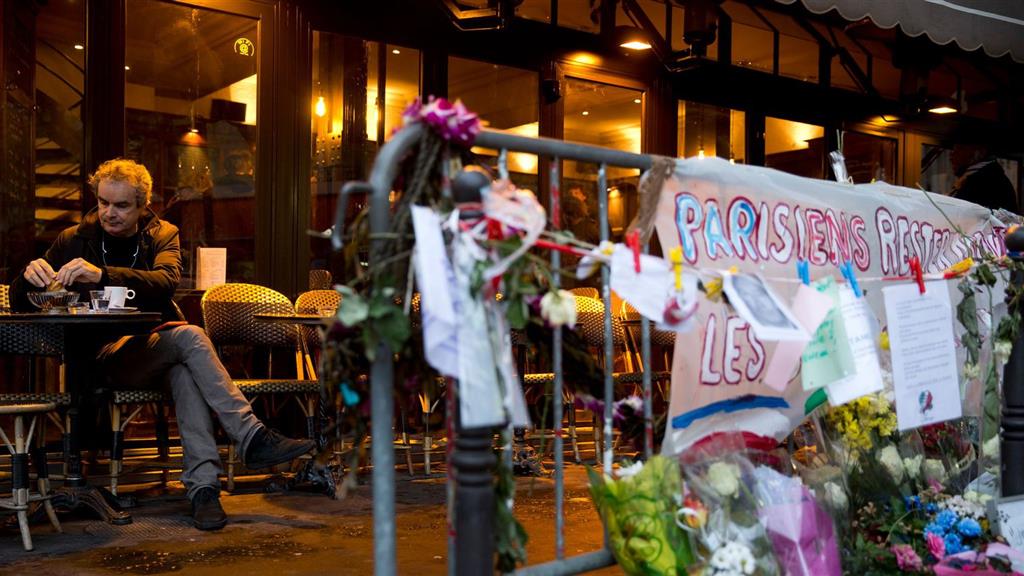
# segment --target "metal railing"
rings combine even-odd
[[[374,543],[375,575],[390,575],[396,572],[395,489],[394,450],[391,443],[378,440],[392,436],[393,376],[392,351],[382,342],[371,369],[371,422],[373,470]],[[567,160],[598,164],[597,189],[601,241],[609,240],[607,167],[612,166],[646,171],[653,165],[651,156],[544,138],[527,137],[486,129],[476,137],[475,146],[499,150],[499,172],[506,173],[505,159],[510,151],[550,158],[549,183],[551,205],[559,205],[560,163]],[[561,328],[555,328],[552,344],[554,452],[555,561],[522,568],[516,574],[529,575],[572,574],[612,565],[614,561],[607,548],[565,559],[563,406],[562,335]],[[371,264],[381,258],[390,215],[389,197],[402,157],[419,142],[425,128],[419,123],[403,128],[381,148],[374,163],[368,183],[350,182],[343,186],[332,238],[335,249],[341,248],[347,195],[355,191],[370,192]],[[493,508],[461,509],[459,494],[465,476],[479,473],[479,469],[461,471],[458,465],[470,455],[458,453],[461,449],[491,450],[492,433],[487,433],[488,441],[472,449],[457,441],[451,465],[455,465],[456,491],[454,517],[462,514],[485,515],[472,524],[488,528],[455,534],[454,547],[449,540],[449,573],[467,574],[470,566],[493,566],[491,519]],[[604,381],[603,454],[598,455],[605,472],[611,474],[613,457],[612,407],[613,403],[613,365],[612,310],[608,268],[603,266],[601,278],[601,296],[604,303]],[[641,355],[645,429],[644,454],[649,457],[652,452],[651,415],[650,322],[644,317],[641,321]],[[562,266],[559,252],[551,251],[551,264],[556,270]],[[559,229],[558,211],[552,211],[552,228]],[[461,567],[456,559],[472,559]],[[556,274],[553,288],[557,289],[560,283]]]

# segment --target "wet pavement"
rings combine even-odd
[[[44,519],[31,527],[36,550],[23,552],[15,525],[0,528],[0,574],[63,575],[155,574],[184,573],[198,575],[230,573],[234,576],[309,574],[373,574],[373,531],[371,487],[362,484],[343,501],[334,501],[322,495],[302,492],[264,493],[262,481],[240,485],[234,494],[222,493],[222,502],[231,520],[226,528],[217,532],[199,532],[190,525],[189,507],[179,483],[157,491],[139,492],[140,505],[133,510],[134,524],[114,527],[82,515],[61,515],[65,534],[57,534]],[[398,570],[400,574],[447,575],[445,477],[410,477],[402,471],[396,471]],[[528,553],[530,565],[554,558],[554,527],[553,480],[521,478],[518,483],[516,513],[529,533]],[[566,555],[573,555],[600,549],[603,536],[601,523],[588,496],[584,467],[571,465],[566,468]],[[594,574],[621,574],[616,567]]]

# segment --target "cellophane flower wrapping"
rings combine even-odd
[[[687,568],[694,562],[687,534],[676,524],[676,514],[682,494],[682,484],[677,461],[655,455],[631,476],[612,479],[588,468],[591,495],[605,526],[611,551],[625,574],[666,576],[687,574]]]
[[[775,557],[773,545],[760,520],[755,468],[746,454],[747,446],[740,435],[722,435],[711,442],[695,445],[682,454],[681,460],[687,491],[684,497],[684,509],[698,511],[688,515],[687,522],[696,542],[695,553],[702,565],[704,576],[772,575],[783,574]]]
[[[791,576],[839,576],[841,572],[839,551],[832,518],[798,477],[789,477],[764,466],[758,466],[753,470],[755,493],[760,504],[758,515],[784,574]]]

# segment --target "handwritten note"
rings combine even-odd
[[[989,516],[991,520],[993,511],[998,522],[998,534],[1005,538],[1009,545],[1016,550],[1024,550],[1024,497],[1016,496],[990,501]]]
[[[838,287],[832,277],[827,277],[814,283],[815,289],[829,298],[833,304],[832,309],[818,327],[803,353],[801,377],[804,390],[813,390],[857,373],[845,326],[844,318],[841,308]]]
[[[839,310],[842,316],[847,339],[855,367],[856,373],[826,385],[826,391],[831,405],[836,406],[844,404],[861,396],[881,390],[883,385],[876,344],[877,334],[871,316],[871,312],[864,300],[856,297],[848,286],[844,286],[839,289],[840,305]]]
[[[197,247],[197,260],[196,289],[203,290],[222,284],[226,283],[226,270],[227,248],[203,247]]]
[[[777,345],[771,359],[768,364],[765,376],[762,382],[769,387],[781,392],[785,389],[790,380],[794,377],[807,342],[795,341],[781,341]],[[800,285],[794,298],[791,310],[797,319],[809,333],[813,334],[833,307],[833,302],[828,296],[807,285]]]
[[[925,284],[926,290],[923,295],[916,284],[907,283],[885,288],[883,292],[889,332],[898,427],[901,431],[915,428],[928,424],[958,418],[962,415],[959,381],[954,341],[952,309],[946,281],[933,281]]]

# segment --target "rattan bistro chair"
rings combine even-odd
[[[287,395],[296,399],[308,422],[316,413],[316,403],[319,392],[319,384],[316,380],[304,378],[306,360],[300,350],[298,330],[294,325],[259,322],[253,319],[253,315],[262,313],[293,314],[295,310],[290,300],[281,293],[262,286],[239,283],[228,283],[208,289],[201,301],[202,314],[207,334],[217,348],[229,345],[236,345],[267,349],[282,348],[295,350],[296,377],[289,379],[273,379],[272,354],[267,354],[267,379],[237,379],[233,381],[247,398],[274,395]],[[229,444],[227,472],[229,491],[234,488],[234,465],[236,461],[234,446]]]
[[[316,314],[325,309],[337,309],[341,300],[341,295],[338,291],[331,289],[315,289],[300,294],[297,298],[295,304],[295,311],[301,314]],[[318,329],[307,326],[299,326],[300,332],[310,351],[319,350],[321,345],[321,339]]]
[[[308,277],[309,291],[321,290],[331,290],[333,278],[330,271],[321,269],[309,270]]]
[[[9,415],[14,417],[14,442],[10,439],[1,427],[0,437],[11,456],[12,493],[10,498],[0,499],[0,508],[12,509],[16,514],[25,551],[34,550],[28,523],[28,510],[31,503],[42,502],[51,523],[58,532],[63,532],[49,498],[48,483],[39,477],[39,493],[31,494],[29,488],[29,464],[28,451],[32,443],[33,436],[36,431],[37,415],[52,413],[57,406],[52,403],[24,403],[0,405],[0,415]],[[27,434],[25,428],[25,416],[31,416]]]

